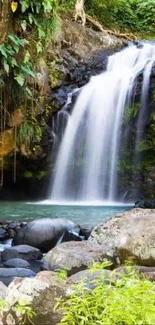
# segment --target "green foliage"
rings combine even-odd
[[[138,18],[140,23],[139,26],[139,27],[143,29],[143,30],[148,29],[149,29],[151,33],[151,31],[154,31],[155,25],[155,18],[154,20],[155,14],[155,0],[139,0],[135,1],[137,4],[136,10],[137,18]]]
[[[59,270],[57,273],[57,278],[60,280],[66,280],[67,278],[67,271],[65,270]]]
[[[23,319],[21,323],[21,325],[27,324],[25,323],[28,321],[33,325],[34,323],[33,324],[33,319],[35,315],[35,313],[32,308],[31,303],[26,300],[19,300],[18,304],[16,306],[16,310],[21,314],[19,315],[23,315]]]
[[[21,31],[22,38],[19,34],[9,34],[5,42],[0,45],[0,65],[4,70],[8,77],[13,75],[14,78],[21,87],[25,86],[24,87],[25,91],[28,96],[31,96],[31,91],[26,85],[27,77],[35,77],[35,73],[33,71],[32,65],[33,59],[32,61],[30,49],[32,53],[32,40],[30,36],[33,33],[33,53],[35,50],[38,54],[44,51],[49,41],[53,36],[59,25],[59,21],[57,13],[57,4],[56,0],[30,0],[19,0],[15,10],[11,6],[13,13],[15,21]]]
[[[40,180],[46,176],[47,172],[48,171],[42,170],[40,171],[38,172],[40,173],[38,173],[36,178],[39,180]]]
[[[19,8],[17,11],[18,14],[18,10],[22,12],[21,13],[20,23],[24,33],[25,32],[30,29],[36,29],[37,33],[36,45],[37,53],[43,52],[43,50],[45,50],[46,45],[55,31],[55,30],[59,25],[59,21],[57,13],[57,1],[55,0],[41,0],[43,1],[37,0],[19,0],[20,4]]]
[[[33,177],[33,173],[30,171],[25,171],[24,173],[24,177],[28,179],[31,179]]]
[[[37,180],[39,180],[39,182],[42,178],[46,176],[47,172],[48,171],[42,170],[38,172],[37,170],[36,172],[28,170],[24,172],[23,176],[28,179],[32,179],[32,181]]]
[[[59,0],[59,9],[61,12],[65,11],[69,11],[74,9],[75,5],[75,0],[71,0],[65,1],[67,0]]]
[[[139,145],[137,149],[142,156],[143,166],[144,168],[148,168],[154,166],[155,164],[155,114],[152,114],[151,118],[150,116],[149,126],[146,131],[145,136],[145,138],[141,140]]]
[[[154,21],[155,11],[155,0],[128,0],[130,1],[122,0],[109,0],[111,1],[103,0],[86,0],[86,9],[88,13],[100,20],[103,25],[113,28],[119,28],[117,29],[127,30],[139,33],[150,34],[154,35],[155,19]]]
[[[148,151],[150,150],[155,153],[155,136],[154,138],[155,132],[155,114],[152,114],[151,119],[150,117],[150,122],[149,129],[147,130],[145,138],[142,140],[141,140],[138,150],[140,151],[138,152]]]
[[[124,114],[124,120],[127,125],[131,120],[131,119],[135,119],[138,115],[140,107],[140,104],[139,103],[135,103],[130,107],[125,107]]]
[[[40,142],[42,134],[42,129],[39,124],[35,120],[34,122],[26,120],[25,122],[18,126],[17,131],[17,145],[19,146],[22,144],[24,144],[29,147],[31,142],[34,140],[37,142]]]
[[[0,46],[0,58],[1,66],[2,64],[7,75],[9,75],[9,73],[13,73],[14,77],[14,78],[21,87],[25,84],[26,77],[31,76],[31,77],[35,77],[35,75],[33,71],[32,70],[32,64],[30,61],[30,55],[28,50],[26,50],[23,59],[17,60],[17,56],[29,42],[25,39],[21,39],[15,35],[10,34],[9,36],[8,34],[8,43],[4,44],[3,42]],[[28,91],[28,86],[27,89]]]
[[[19,300],[17,304],[16,302],[15,308],[14,308],[16,312],[22,316],[22,322],[21,320],[20,325],[23,325],[27,323],[27,321],[31,323],[33,325],[33,318],[35,317],[35,313],[33,309],[32,308],[30,301],[29,303],[26,299],[24,300]],[[7,312],[8,307],[9,309],[9,304],[8,302],[4,300],[0,300],[0,312]]]
[[[104,26],[112,28],[117,28],[117,29],[135,32],[141,35],[152,36],[154,35],[155,21],[154,19],[155,15],[155,0],[128,0],[130,1],[122,0],[85,0],[85,8],[87,13],[97,19],[101,21]],[[63,0],[59,0],[59,6],[62,11],[69,11],[74,9],[75,4],[75,0],[69,0],[67,1]]]
[[[119,325],[149,325],[155,323],[155,284],[139,276],[138,272],[134,271],[131,266],[126,266],[126,274],[115,275],[113,271],[108,285],[106,282],[103,275],[100,275],[98,279],[95,280],[95,289],[90,289],[86,286],[84,278],[80,283],[74,285],[72,294],[65,302],[64,300],[62,309],[65,314],[61,322],[64,325],[106,325],[116,324]]]
[[[8,303],[4,300],[0,299],[0,312],[4,312],[3,311],[8,305]]]

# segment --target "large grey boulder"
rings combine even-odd
[[[31,308],[36,314],[31,323],[27,320],[24,324],[28,325],[32,324],[37,325],[54,325],[59,324],[62,317],[62,312],[54,307],[57,302],[57,299],[63,299],[67,294],[68,287],[65,281],[59,280],[53,272],[49,272],[45,271],[38,274],[36,278],[30,279],[31,278],[21,279],[16,279],[12,282],[8,288],[8,293],[6,299],[8,305],[5,309],[1,314],[0,320],[0,324],[11,325],[19,325],[23,323],[24,319],[24,315],[17,308],[19,302],[25,301],[26,305],[30,304]]]
[[[15,247],[6,248],[2,253],[1,257],[3,261],[6,261],[10,259],[19,258],[23,259],[27,261],[33,260],[37,260],[41,259],[43,255],[42,254],[39,249],[33,247],[28,245],[19,245]]]
[[[33,277],[37,274],[32,271],[28,269],[22,268],[0,268],[0,281],[4,283],[4,284],[8,286],[12,281],[14,278],[18,277],[22,278],[29,277]]]
[[[117,216],[108,221],[103,224],[96,226],[88,239],[89,243],[102,245],[110,247],[115,250],[115,254],[121,262],[128,260],[132,260],[140,265],[155,266],[155,210],[145,209],[132,209],[121,216]]]
[[[79,242],[75,242],[71,242],[61,243],[50,251],[47,254],[44,258],[45,261],[48,262],[52,270],[56,270],[63,269],[67,270],[69,276],[70,275],[86,269],[94,262],[102,262],[106,260],[113,261],[114,261],[114,258],[113,251],[101,245],[95,244],[93,244],[87,241]]]
[[[76,224],[73,221],[61,218],[54,218],[56,219],[49,218],[45,218],[43,219],[35,220],[29,223],[24,227],[19,230],[17,234],[13,240],[13,245],[17,245],[26,244],[38,248],[43,252],[47,252],[57,244],[61,239],[67,230],[72,231],[78,234],[79,234],[80,230],[80,227]]]

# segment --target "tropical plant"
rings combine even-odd
[[[65,314],[60,324],[67,325],[106,325],[116,324],[119,325],[149,325],[155,323],[155,284],[143,277],[130,266],[126,266],[126,272],[123,274],[117,274],[113,271],[108,284],[102,272],[100,276],[94,281],[94,289],[90,288],[84,279],[79,283],[74,285],[74,290],[70,297],[65,301],[63,303],[62,309]]]
[[[123,30],[126,30],[142,34],[146,34],[152,36],[154,35],[154,30],[155,24],[154,20],[155,10],[155,0],[128,0],[130,1],[122,0],[85,0],[86,12],[91,15],[98,19],[103,25],[111,28],[115,28]],[[74,5],[73,0],[69,0],[66,2],[62,0],[60,2],[60,7],[68,9],[73,9]]]
[[[35,313],[30,302],[29,302],[25,299],[23,300],[19,300],[14,307],[15,312],[17,312],[21,319],[20,324],[21,325],[27,324],[25,323],[28,322],[33,325],[33,318],[35,317]],[[5,300],[1,299],[0,302],[0,311],[1,313],[6,312],[7,314],[7,310],[9,307],[9,303]]]
[[[19,145],[24,144],[29,147],[32,140],[35,140],[36,142],[40,142],[42,134],[42,129],[37,122],[38,121],[34,121],[34,122],[26,120],[25,122],[18,126],[17,131],[17,145]]]

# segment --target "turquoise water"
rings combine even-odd
[[[68,205],[70,206],[64,205],[53,205],[41,203],[41,204],[21,202],[0,202],[0,220],[15,221],[28,221],[39,218],[50,217],[54,218],[57,217],[67,218],[72,220],[84,226],[93,226],[99,223],[101,223],[109,219],[117,213],[125,211],[131,209],[131,206],[118,206],[120,205],[114,206],[80,206]]]

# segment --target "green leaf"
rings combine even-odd
[[[32,97],[32,92],[29,87],[26,87],[26,92],[29,97]]]
[[[26,19],[25,21],[24,19],[21,23],[21,28],[22,26],[23,31],[26,31],[27,25]]]
[[[23,86],[24,85],[25,79],[23,75],[22,74],[18,74],[14,79],[17,81],[20,86]]]
[[[38,28],[39,39],[40,38],[45,38],[45,33],[43,29],[42,28]]]
[[[43,50],[42,44],[39,40],[36,45],[37,51],[38,54],[42,52]]]
[[[14,43],[18,46],[19,46],[19,38],[15,35],[12,34],[8,35],[8,38]]]
[[[24,64],[28,63],[30,59],[30,54],[28,50],[27,49],[24,59]]]
[[[21,5],[22,9],[22,13],[24,13],[29,7],[30,6],[29,1],[24,0],[20,0]]]
[[[3,64],[4,66],[4,68],[7,74],[9,74],[9,72],[10,68],[9,70],[9,65],[5,60]]]
[[[17,67],[18,66],[17,62],[15,58],[12,58],[11,63],[12,68],[13,67],[16,66]]]
[[[2,55],[6,58],[7,58],[7,52],[5,47],[4,44],[1,44],[0,47],[0,51]]]
[[[32,24],[33,22],[33,15],[31,14],[28,15],[29,23]]]
[[[27,74],[35,78],[36,76],[36,74],[31,70],[29,66],[27,66],[21,65],[21,70]]]

